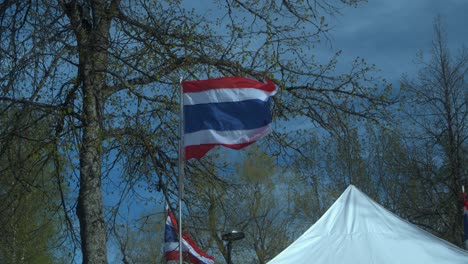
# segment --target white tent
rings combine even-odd
[[[393,214],[374,201],[351,184],[345,191],[320,219],[293,243],[267,264],[305,264],[309,263],[318,264],[434,264],[468,264],[468,251],[463,250],[423,230]]]

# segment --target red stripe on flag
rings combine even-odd
[[[168,210],[168,217],[169,217],[173,227],[176,233],[178,233],[178,226],[177,221],[174,214],[173,214],[171,210]]]
[[[189,244],[192,246],[193,250],[195,250],[199,255],[212,260],[214,261],[214,257],[211,256],[206,253],[200,249],[190,236],[189,234],[185,233],[183,235],[183,239]],[[192,256],[192,254],[189,255]]]
[[[253,142],[255,141],[241,144],[208,144],[194,145],[186,146],[185,149],[185,159],[188,160],[192,158],[201,159],[208,151],[217,146],[222,146],[237,150],[241,149],[245,147],[254,143],[256,142]]]
[[[214,263],[215,259],[200,249],[188,233],[183,233],[182,235],[183,247],[182,245],[183,253],[182,251],[183,256],[183,260],[188,261],[193,264],[210,264]],[[168,251],[166,245],[165,250],[165,255],[166,261],[175,261],[179,260],[180,256],[180,250],[172,250],[172,246]],[[177,221],[174,215],[170,209],[167,210],[167,215],[172,226],[177,235],[178,235],[177,225]],[[171,241],[165,241],[165,243],[174,243]],[[167,226],[167,219],[166,224]]]
[[[189,261],[189,263],[194,264],[204,264],[204,262],[203,262],[195,256],[187,252],[183,252],[183,261]],[[179,251],[168,251],[170,252],[166,252],[165,255],[166,261],[179,261]],[[210,256],[208,256],[210,259],[214,261],[214,258]]]
[[[179,251],[168,251],[164,253],[166,254],[165,255],[166,261],[178,261],[179,259]]]
[[[468,200],[466,198],[466,193],[462,193],[463,200],[463,204],[466,210],[467,209],[468,211]]]
[[[182,82],[183,90],[184,93],[199,92],[215,89],[232,88],[251,88],[263,90],[269,92],[275,92],[276,88],[275,84],[269,80],[266,80],[266,83],[242,77],[224,77],[222,78],[212,79],[193,81],[188,81]]]

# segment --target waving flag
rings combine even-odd
[[[249,145],[271,132],[270,124],[272,120],[270,110],[270,99],[276,92],[276,86],[269,80],[265,83],[242,77],[227,77],[223,78],[182,82],[183,89],[185,133],[184,137],[185,159],[201,158],[212,148],[219,145],[234,149],[240,149]]]
[[[179,261],[179,247],[178,230],[176,218],[173,214],[170,209],[167,210],[168,214],[165,226],[165,255],[166,261]],[[198,247],[188,234],[184,233],[182,237],[183,260],[193,264],[214,264],[215,259],[211,256],[207,254],[200,249]]]
[[[464,215],[463,220],[464,218],[464,239],[465,249],[468,250],[468,201],[466,197],[466,194],[463,189],[463,207]]]

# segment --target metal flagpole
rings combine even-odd
[[[466,236],[465,232],[467,231],[465,225],[465,203],[466,197],[464,185],[462,185],[463,202],[463,231],[464,229],[463,237],[464,241],[463,241],[465,249],[466,250],[468,250],[468,240],[465,240],[465,236]]]
[[[180,107],[179,130],[179,146],[178,165],[179,169],[178,170],[178,185],[179,193],[178,197],[179,215],[179,263],[182,264],[183,262],[183,254],[182,231],[182,199],[184,191],[184,168],[185,164],[184,159],[185,159],[184,144],[184,109],[183,90],[182,83],[183,77],[180,77]]]

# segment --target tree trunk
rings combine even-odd
[[[78,79],[81,84],[83,98],[82,111],[82,141],[79,149],[80,159],[80,186],[77,209],[77,213],[80,225],[81,244],[83,263],[102,264],[107,264],[107,236],[103,208],[103,201],[101,189],[102,139],[104,100],[103,91],[106,86],[106,72],[108,65],[108,50],[110,23],[111,17],[105,2],[95,0],[80,4],[75,1],[62,4],[69,18],[77,38],[79,57]]]
[[[80,150],[80,188],[78,202],[77,213],[80,224],[81,244],[83,256],[83,263],[107,263],[106,248],[107,237],[103,209],[103,205],[101,189],[101,174],[102,150],[101,130],[103,106],[101,90],[104,80],[104,76],[93,69],[96,65],[92,62],[104,57],[101,54],[93,52],[87,57],[87,52],[80,56],[87,62],[82,65],[84,69],[83,74],[83,125],[82,144]]]

